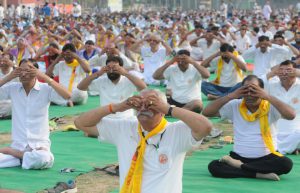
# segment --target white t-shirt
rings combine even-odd
[[[294,120],[279,119],[276,125],[278,130],[278,135],[283,134],[287,134],[292,133],[295,131],[300,131],[300,83],[299,79],[296,79],[296,81],[291,87],[288,91],[283,87],[282,88],[281,82],[274,82],[267,84],[266,83],[266,88],[269,94],[283,101],[287,104],[291,106],[296,112],[296,116]]]
[[[104,75],[100,77],[93,81],[95,87],[99,93],[100,97],[100,103],[102,107],[111,103],[119,103],[123,101],[132,96],[137,90],[135,86],[127,77],[121,76],[119,82],[115,85],[107,76],[107,74],[104,74]],[[119,112],[115,114],[111,114],[114,115],[111,117],[125,118],[130,117],[134,115],[134,111],[132,109],[124,112]]]
[[[223,61],[223,67],[221,73],[220,80],[220,82],[219,86],[228,87],[232,87],[236,85],[238,83],[242,81],[242,79],[238,74],[234,66],[234,63],[232,59],[228,62],[230,63],[225,63],[227,62]],[[212,65],[217,66],[218,60],[219,62],[220,57],[216,58],[211,62]],[[238,55],[238,59],[242,61],[243,62],[245,62],[244,58],[240,55]]]
[[[245,121],[239,111],[239,107],[241,103],[242,99],[236,99],[229,102],[222,107],[219,111],[222,118],[231,120],[233,122],[234,140],[234,144],[233,151],[243,157],[248,158],[258,158],[270,154],[269,150],[264,143],[261,133],[259,119],[253,122]],[[275,149],[277,149],[276,139],[275,124],[277,120],[281,117],[280,113],[271,105],[268,117],[269,123],[271,129],[271,133]]]
[[[143,59],[144,63],[144,71],[143,73],[145,82],[148,84],[155,84],[157,81],[152,78],[154,72],[165,63],[166,57],[167,56],[166,49],[163,47],[159,47],[159,49],[154,53],[152,52],[150,47],[146,46],[143,46],[141,49],[141,55]]]
[[[61,61],[55,65],[54,70],[53,72],[54,76],[59,76],[59,83],[63,85],[64,87],[68,89],[69,87],[71,77],[73,68],[66,65],[65,61]],[[75,74],[76,74],[75,78],[73,82],[72,90],[76,89],[78,84],[86,77],[86,74],[80,65],[76,67]]]
[[[192,101],[193,100],[201,100],[201,92],[200,87],[201,75],[198,71],[193,65],[189,64],[189,65],[188,69],[184,72],[183,72],[179,69],[178,65],[175,65],[171,66],[165,70],[163,74],[165,79],[168,80],[168,85],[169,87],[172,91],[172,98],[177,102],[185,104]]]
[[[92,68],[97,66],[102,67],[106,66],[106,62],[108,57],[107,54],[106,54],[99,56],[98,54],[94,56],[89,60],[89,63],[91,67]],[[120,57],[122,58],[123,62],[123,66],[125,69],[129,69],[134,68],[134,63],[127,57],[122,53],[120,53]]]
[[[246,33],[243,38],[241,35],[242,34],[237,34],[237,40],[235,42],[236,47],[237,51],[239,51],[241,53],[245,52],[249,47],[251,45],[251,41],[248,35]]]
[[[143,172],[141,193],[182,193],[182,182],[183,164],[186,152],[191,149],[194,145],[198,145],[202,141],[197,141],[193,138],[191,130],[187,125],[180,121],[176,122],[170,123],[166,126],[165,132],[162,132],[152,137],[147,140],[149,144],[146,148],[144,157]],[[116,119],[104,118],[96,125],[100,134],[99,140],[108,142],[116,145],[118,152],[118,157],[120,168],[120,188],[123,184],[126,176],[130,167],[131,161],[140,139],[138,132],[138,122],[136,118],[128,120],[124,119]],[[153,146],[159,144],[159,149]]]

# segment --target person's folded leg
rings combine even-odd
[[[20,166],[21,164],[21,163],[20,159],[17,158],[13,156],[0,153],[0,168],[4,168],[13,167]]]

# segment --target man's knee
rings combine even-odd
[[[30,152],[25,152],[23,157],[22,168],[25,169],[45,169],[50,168],[53,166],[54,160],[53,154],[49,151],[41,150],[34,150]]]
[[[292,160],[290,158],[283,156],[285,157],[281,157],[280,160],[280,164],[277,165],[281,168],[281,172],[282,174],[286,174],[288,173],[292,170],[293,164]],[[280,173],[279,175],[281,175]]]
[[[212,176],[216,177],[220,177],[221,176],[220,173],[221,169],[220,171],[221,166],[221,162],[218,160],[214,160],[210,162],[208,166],[208,169]]]

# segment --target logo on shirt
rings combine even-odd
[[[168,158],[166,154],[160,154],[159,157],[159,162],[162,164],[166,164],[168,162]]]

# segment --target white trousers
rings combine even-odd
[[[70,100],[71,101],[76,104],[83,104],[87,102],[88,96],[87,91],[82,91],[77,89],[77,88],[72,91],[72,96]],[[58,105],[63,106],[67,106],[68,100],[65,99],[58,94],[54,91],[51,94],[51,102],[52,102]]]
[[[293,131],[293,132],[286,134],[277,134],[277,137],[278,151],[283,154],[293,153],[296,149],[300,148],[300,131]]]
[[[3,100],[5,101],[0,101],[0,118],[2,117],[6,117],[11,115],[11,101],[9,100]]]
[[[54,158],[53,154],[49,151],[43,150],[32,150],[30,153],[29,151],[24,153],[22,163],[21,160],[13,156],[0,153],[0,168],[14,167],[19,166],[21,165],[23,169],[45,169],[50,168],[52,167],[54,162]]]

